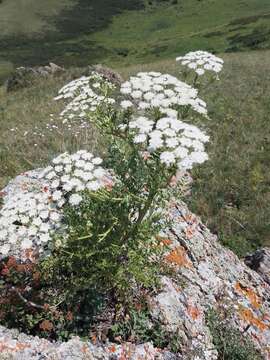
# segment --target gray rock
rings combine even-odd
[[[100,64],[96,64],[98,65],[89,66],[87,71],[87,75],[88,75],[93,71],[94,71],[102,75],[109,81],[115,85],[118,86],[120,86],[123,81],[124,81],[121,75],[115,71],[110,68],[107,67]]]
[[[259,273],[270,286],[270,248],[263,248],[256,251],[252,254],[246,256],[244,260],[247,266]]]
[[[11,76],[6,81],[5,85],[7,92],[9,92],[30,86],[31,86],[36,79],[42,78],[50,76],[55,76],[64,72],[65,69],[51,62],[48,66],[30,67],[21,67],[17,68]]]
[[[21,334],[16,331],[0,327],[0,357],[7,356],[17,360],[40,359],[111,359],[152,360],[156,359],[209,360],[217,360],[217,355],[207,323],[206,315],[210,307],[225,313],[228,325],[237,329],[245,336],[249,336],[254,345],[261,353],[264,359],[270,360],[270,304],[269,300],[270,286],[267,280],[269,273],[269,250],[265,249],[252,258],[244,260],[253,266],[253,270],[249,267],[232,252],[221,245],[216,237],[204,226],[199,218],[190,212],[184,203],[176,201],[170,203],[165,216],[173,220],[171,229],[164,229],[163,235],[170,247],[164,259],[171,267],[174,274],[172,277],[162,277],[162,291],[149,300],[149,307],[152,314],[167,330],[176,334],[181,344],[181,354],[175,355],[167,351],[154,348],[152,344],[133,345],[129,343],[100,345],[82,341],[78,338],[74,338],[65,343],[51,343],[46,340]],[[15,191],[25,176],[25,181],[29,181],[29,177],[35,181],[37,172],[33,172],[16,179],[5,189],[6,197],[11,192]]]

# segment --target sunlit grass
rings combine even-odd
[[[152,5],[143,6],[148,0],[64,0],[4,0],[0,5],[0,58],[11,62],[17,66],[24,64],[39,65],[51,61],[68,66],[83,66],[97,62],[116,67],[142,63],[154,62],[163,59],[172,58],[188,51],[200,49],[215,52],[230,52],[270,48],[270,0],[176,0],[151,1]]]
[[[61,86],[65,84],[72,76],[64,76],[60,78],[52,78],[35,82],[33,86],[31,87],[6,94],[3,86],[0,92],[0,188],[6,184],[9,179],[24,171],[43,166],[54,156],[65,151],[75,151],[82,148],[89,149],[94,151],[101,146],[96,134],[93,130],[81,131],[81,135],[77,137],[73,136],[75,131],[68,132],[58,116],[64,105],[53,100]],[[53,123],[58,125],[58,129],[50,131],[46,128],[46,124],[51,122],[52,114],[55,120]],[[77,72],[73,70],[73,75]],[[78,76],[81,71],[77,71]]]

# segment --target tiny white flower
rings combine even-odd
[[[127,109],[133,106],[133,103],[132,102],[128,100],[124,100],[123,102],[122,100],[120,104],[123,109]]]
[[[174,153],[166,151],[162,153],[161,152],[160,158],[161,162],[167,165],[168,166],[169,166],[175,163],[175,157]]]
[[[97,157],[93,159],[92,162],[94,165],[99,165],[103,162],[101,158]]]
[[[57,190],[52,194],[52,199],[55,201],[57,201],[61,199],[62,198],[62,194],[61,191]]]
[[[8,255],[9,252],[11,247],[10,246],[9,244],[5,244],[1,246],[0,247],[0,253],[4,255]]]
[[[80,204],[82,200],[83,200],[81,196],[77,194],[72,194],[69,199],[69,203],[73,206],[76,206]]]
[[[50,235],[47,233],[43,233],[45,234],[41,234],[39,238],[40,238],[40,241],[44,243],[48,243],[51,239]]]
[[[21,244],[21,247],[23,250],[32,248],[33,244],[33,242],[29,239],[24,239]]]
[[[91,181],[89,182],[88,182],[86,186],[88,190],[92,191],[96,191],[101,188],[101,184],[97,181]]]

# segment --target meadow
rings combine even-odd
[[[65,66],[83,66],[97,62],[116,67],[142,63],[147,63],[170,58],[188,51],[200,49],[218,53],[244,51],[269,48],[270,20],[270,4],[268,0],[162,0],[155,0],[151,1],[143,0],[120,0],[116,1],[108,0],[63,0],[37,1],[15,0],[11,1],[3,0],[0,4],[0,81],[4,79],[14,66],[29,65],[40,65],[52,61]]]
[[[270,198],[269,185],[270,181],[269,168],[270,133],[268,124],[270,107],[269,101],[270,85],[270,72],[269,51],[260,51],[231,54],[220,54],[226,64],[218,82],[207,90],[204,98],[209,106],[210,119],[204,121],[204,125],[212,139],[208,147],[210,159],[206,164],[192,171],[194,182],[191,196],[186,199],[193,211],[202,217],[207,226],[220,237],[221,241],[241,256],[262,245],[269,245],[269,202]],[[68,132],[58,119],[58,115],[62,108],[61,103],[52,101],[60,87],[73,77],[79,76],[84,70],[80,68],[75,68],[60,78],[44,80],[34,83],[31,87],[8,94],[2,90],[0,97],[0,163],[0,187],[4,186],[15,175],[26,170],[42,166],[56,154],[68,150],[76,150],[82,146],[89,150],[102,152],[102,142],[91,129],[79,131],[74,137],[74,129]],[[179,69],[174,60],[163,60],[152,63],[115,69],[125,78],[142,70],[157,70],[177,75]]]

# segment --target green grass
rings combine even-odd
[[[270,186],[270,130],[269,123],[270,105],[269,101],[270,85],[270,51],[256,51],[243,53],[221,55],[225,61],[225,68],[220,80],[201,96],[208,101],[211,120],[205,120],[205,126],[212,138],[208,148],[210,159],[207,163],[193,171],[194,182],[192,196],[187,199],[192,210],[200,216],[213,232],[217,233],[223,242],[241,256],[261,245],[270,245],[269,235],[270,231],[269,218]],[[61,111],[62,105],[52,100],[60,86],[71,78],[72,74],[55,79],[42,80],[29,88],[9,94],[0,93],[0,187],[6,184],[8,180],[23,171],[43,165],[56,154],[65,150],[74,150],[80,147],[100,149],[101,145],[95,134],[91,132],[76,139],[72,134],[60,131],[49,132],[44,128],[52,113],[56,115]],[[161,60],[153,63],[116,68],[126,78],[131,74],[144,70],[156,70],[177,74],[178,70],[175,60]],[[36,126],[44,132],[45,138],[33,134]],[[73,70],[73,75],[80,74],[82,70]],[[8,129],[18,127],[17,132],[12,132]],[[21,135],[26,131],[30,131],[27,136]]]
[[[0,15],[1,37],[21,35],[28,36],[32,36],[44,32],[45,27],[47,32],[54,30],[56,30],[53,23],[48,20],[60,14],[62,10],[72,7],[76,2],[76,0],[34,0],[3,0],[0,4]]]
[[[95,152],[98,147],[101,151],[101,145],[98,141],[95,133],[92,129],[81,131],[77,137],[74,135],[75,131],[67,131],[61,120],[59,120],[58,115],[63,108],[63,104],[53,100],[61,86],[70,81],[74,76],[77,77],[81,75],[82,69],[73,69],[70,73],[58,78],[41,79],[40,81],[36,81],[33,86],[14,92],[10,94],[6,94],[4,87],[0,88],[0,189],[13,177],[22,172],[42,166],[48,162],[55,154],[67,151],[75,151],[82,148],[89,149]],[[55,123],[59,128],[49,132],[45,125],[50,122],[51,114],[55,115]]]
[[[269,101],[270,83],[270,71],[269,51],[242,54],[232,54],[225,57],[225,70],[220,82],[209,91],[209,95],[205,97],[210,105],[210,119],[206,125],[210,130],[211,142],[209,147],[210,161],[193,173],[194,179],[193,196],[189,199],[193,210],[200,215],[213,232],[218,233],[222,241],[236,252],[240,256],[262,245],[270,245],[269,235],[270,231],[270,210],[269,206],[270,196],[269,186],[270,182],[269,166],[270,162],[270,130],[269,123],[270,105]]]
[[[119,66],[156,61],[160,59],[172,58],[187,51],[199,48],[216,52],[229,52],[270,48],[270,0],[162,0],[153,0],[151,6],[148,0],[37,0],[1,0],[0,5],[0,59],[10,62],[16,66],[25,65],[38,65],[52,61],[67,66],[84,66],[90,63],[100,62],[113,66]]]
[[[258,0],[241,1],[237,0],[200,1],[194,0],[187,1],[178,1],[178,4],[168,6],[168,2],[158,6],[134,12],[130,11],[115,17],[109,27],[102,31],[92,35],[91,39],[101,44],[110,51],[105,61],[115,63],[122,56],[127,64],[151,61],[155,59],[173,57],[191,50],[203,49],[220,52],[264,48],[269,47],[270,19],[270,1]]]

